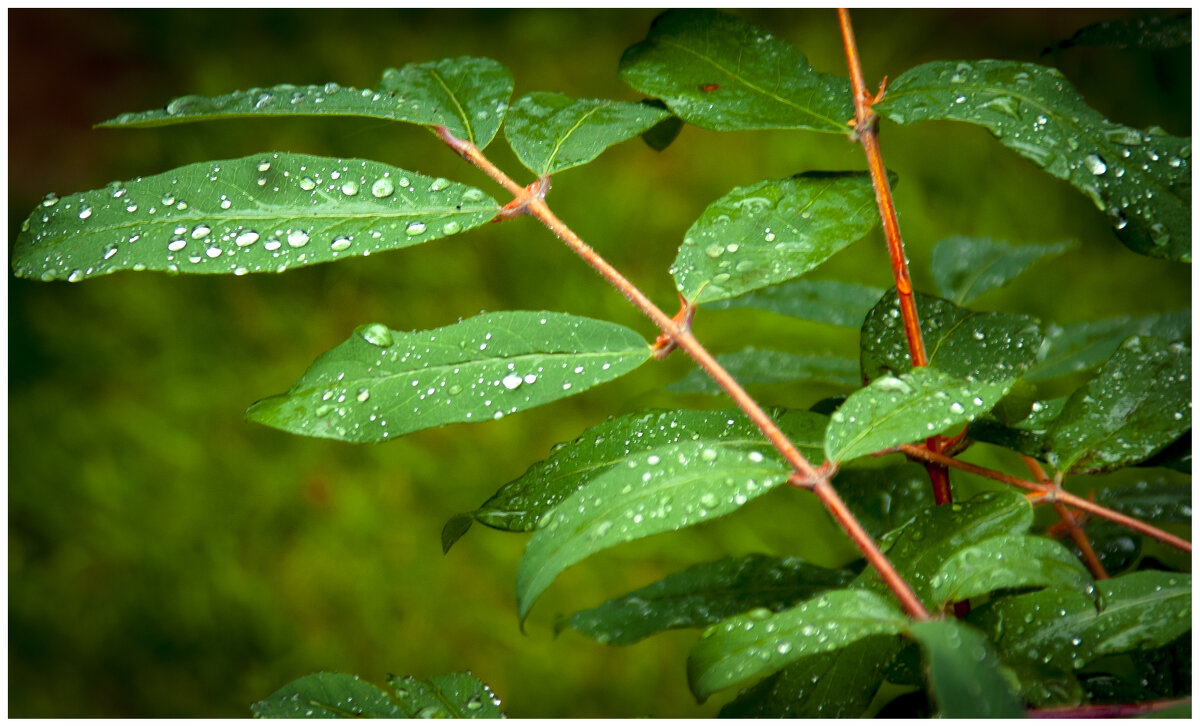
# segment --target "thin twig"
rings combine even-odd
[[[1047,707],[1027,710],[1026,716],[1030,718],[1057,719],[1105,718],[1129,717],[1147,714],[1190,703],[1190,697],[1157,700],[1134,704],[1087,704],[1075,706]]]
[[[1094,578],[1101,580],[1109,579],[1109,575],[1099,558],[1075,516],[1065,505],[1055,502],[1054,507],[1062,523],[1067,529],[1070,536],[1079,549],[1084,561]],[[1028,456],[1022,456],[1027,467],[1039,483],[1049,486],[1053,486],[1053,482],[1048,476],[1037,460]]]

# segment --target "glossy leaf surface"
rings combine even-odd
[[[616,324],[559,313],[511,311],[483,314],[443,328],[411,332],[394,331],[379,323],[363,325],[346,341],[319,357],[287,393],[259,401],[246,412],[249,419],[293,433],[353,442],[378,442],[410,432],[449,423],[486,421],[568,397],[631,371],[649,358],[649,347],[636,332]]]
[[[1066,180],[1089,197],[1108,218],[1124,245],[1143,255],[1181,261],[1191,261],[1191,216],[1190,139],[1172,136],[1159,129],[1138,130],[1108,121],[1088,105],[1057,69],[1029,63],[989,60],[965,62],[941,61],[923,64],[903,73],[888,88],[885,98],[873,108],[893,121],[904,124],[932,120],[964,121],[985,127],[1002,143],[1058,178]]]
[[[998,382],[1017,378],[1033,364],[1043,336],[1035,319],[1018,314],[976,312],[958,306],[946,300],[914,293],[929,365],[954,376],[989,382]],[[892,288],[866,316],[861,333],[861,357],[863,376],[873,379],[887,372],[893,375],[909,371],[912,365],[896,292]]]
[[[854,115],[849,80],[814,71],[803,54],[790,44],[737,17],[712,10],[670,10],[655,18],[645,40],[625,50],[620,63],[620,78],[640,92],[662,99],[675,114],[695,126],[715,130],[772,129],[808,129],[832,133],[847,133],[846,121]]]
[[[832,591],[775,614],[765,610],[735,616],[709,628],[690,650],[687,664],[689,685],[697,698],[703,700],[716,691],[774,672],[803,657],[836,650],[874,634],[899,634],[908,624],[905,614],[876,594],[863,590],[843,589]]]
[[[264,718],[497,718],[502,716],[497,706],[498,702],[489,688],[470,674],[453,674],[434,677],[426,681],[408,677],[393,677],[389,679],[390,691],[386,691],[357,677],[346,674],[321,672],[292,681],[267,698],[251,706],[254,717]]]
[[[1047,325],[1045,338],[1038,354],[1038,361],[1024,376],[1030,380],[1042,380],[1089,370],[1103,363],[1115,352],[1123,341],[1132,336],[1155,336],[1171,342],[1180,341],[1191,344],[1191,309],[1188,310],[1137,317],[1122,317],[1098,321],[1090,321],[1063,326]]]
[[[760,350],[751,348],[741,352],[717,355],[718,362],[742,385],[802,382],[817,382],[852,388],[860,384],[859,363],[851,359],[831,356],[819,356]],[[684,378],[667,386],[667,390],[676,393],[696,393],[721,395],[725,392],[704,370],[694,369]]]
[[[1187,347],[1151,337],[1134,337],[1126,340],[1095,377],[1072,395],[1048,432],[1049,461],[1060,469],[1075,473],[1104,471],[1143,460],[1172,442],[1191,427],[1191,352]]]
[[[1039,459],[1044,459],[1048,446],[1048,434],[1053,421],[1062,410],[1067,401],[1066,397],[1032,402],[1029,415],[1016,423],[1006,424],[991,416],[982,418],[971,424],[969,433],[972,439],[996,444]]]
[[[942,717],[968,719],[991,718],[1020,718],[1024,716],[1023,706],[1002,672],[1000,662],[984,635],[960,622],[952,620],[917,622],[910,626],[908,633],[921,644],[925,663],[929,672],[929,687]]]
[[[391,677],[388,681],[396,700],[409,715],[423,719],[437,718],[454,719],[472,718],[497,719],[504,716],[499,709],[500,701],[489,687],[469,673],[460,673],[432,677],[427,680],[420,680],[413,677]]]
[[[408,64],[400,69],[390,68],[385,71],[377,90],[342,87],[335,83],[304,86],[284,84],[264,89],[256,88],[215,97],[185,96],[174,99],[161,110],[122,114],[100,126],[155,126],[225,118],[261,116],[309,115],[359,116],[392,120],[430,126],[439,125],[447,127],[453,135],[483,148],[491,141],[500,127],[514,85],[507,69],[493,59],[461,57],[430,62]]]
[[[635,137],[671,116],[670,112],[642,103],[623,102],[600,99],[578,100],[560,93],[534,92],[524,96],[513,105],[505,125],[505,136],[522,163],[539,177],[582,165],[594,159],[610,146]]]
[[[838,173],[812,172],[781,180],[768,180],[735,189],[708,206],[687,232],[671,270],[678,290],[689,300],[701,303],[732,297],[800,276],[868,233],[877,223],[873,189],[866,173]]]
[[[958,548],[931,577],[933,603],[951,603],[986,594],[1004,588],[1022,588],[1056,586],[1084,588],[1092,579],[1078,558],[1065,546],[1053,540],[1022,533],[1013,533],[984,539]]]
[[[825,440],[825,451],[829,459],[842,462],[905,443],[915,442],[965,424],[991,409],[1010,388],[1013,381],[989,382],[969,382],[929,367],[923,367],[899,376],[883,375],[849,396],[846,401],[831,417]]]
[[[953,236],[937,243],[932,250],[931,268],[939,294],[957,305],[966,305],[983,294],[1003,286],[1021,274],[1039,260],[1059,255],[1073,247],[1073,242],[1039,245],[1014,245],[985,238],[972,238]]]
[[[797,558],[753,554],[696,565],[592,609],[575,613],[559,622],[556,631],[568,627],[592,637],[601,643],[628,645],[667,629],[704,627],[740,613],[759,608],[778,611],[830,589],[846,585],[855,575],[850,570],[822,568]]]
[[[884,467],[845,467],[838,472],[833,483],[836,490],[866,531],[876,538],[901,526],[913,516],[934,504],[927,473],[920,465],[907,464]]]
[[[19,276],[45,280],[65,279],[73,281],[126,269],[195,273],[279,272],[290,268],[410,246],[465,231],[489,221],[497,212],[498,204],[481,191],[440,178],[434,179],[376,162],[278,153],[201,163],[79,194],[47,197],[22,227],[14,251],[13,264]]]
[[[1160,523],[1187,524],[1193,521],[1192,494],[1190,485],[1159,481],[1141,481],[1128,486],[1109,488],[1096,493],[1096,501],[1102,505],[1147,522]]]
[[[828,280],[817,281],[802,279],[753,291],[739,297],[706,303],[703,307],[713,309],[726,309],[742,307],[749,307],[836,326],[860,329],[866,315],[876,304],[885,291],[874,287]]]

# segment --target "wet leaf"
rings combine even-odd
[[[1155,481],[1142,481],[1122,487],[1115,487],[1102,490],[1096,493],[1096,503],[1146,522],[1161,524],[1190,524],[1192,520],[1192,494],[1190,485],[1159,480]]]
[[[701,702],[714,692],[752,679],[770,674],[804,657],[836,650],[872,635],[901,633],[909,623],[904,613],[877,594],[862,590],[841,589],[828,592],[778,613],[762,610],[736,616],[710,627],[693,646],[688,657],[688,680],[693,693]]]
[[[999,660],[983,634],[960,622],[952,620],[913,623],[907,632],[921,644],[925,663],[929,673],[929,686],[942,718],[976,719],[983,718],[1020,718],[1024,716],[1023,706],[1005,676]]]
[[[1191,261],[1191,219],[1190,140],[1153,128],[1143,131],[1112,123],[1089,106],[1057,69],[1014,61],[981,60],[968,62],[942,61],[923,64],[907,71],[889,85],[885,98],[873,108],[893,121],[905,124],[930,120],[964,121],[985,127],[1004,144],[1057,178],[1064,179],[1088,196],[1109,219],[1118,238],[1133,251],[1153,257],[1183,261]]]
[[[162,174],[112,184],[107,188],[62,197],[50,196],[35,210],[17,238],[12,262],[18,276],[45,280],[65,279],[74,281],[122,270],[154,270],[191,273],[281,272],[285,269],[410,246],[472,229],[492,219],[499,206],[482,191],[440,178],[434,179],[376,162],[276,153],[236,159],[193,164]]]
[[[1101,472],[1146,459],[1191,428],[1191,351],[1181,344],[1170,344],[1154,337],[1134,337],[1126,340],[1095,377],[1072,395],[1048,431],[1049,462],[1059,469],[1073,473]]]
[[[266,699],[252,705],[251,710],[255,718],[498,718],[503,716],[498,709],[498,701],[488,687],[470,674],[452,674],[434,677],[426,681],[408,677],[393,677],[389,679],[390,691],[386,691],[357,677],[346,674],[322,672],[306,676],[288,683]]]
[[[670,10],[655,18],[645,40],[625,50],[620,63],[620,78],[638,91],[664,100],[672,112],[691,124],[713,130],[770,129],[806,129],[834,133],[847,133],[846,121],[854,116],[849,80],[814,71],[803,54],[790,44],[737,17],[712,10]]]
[[[396,700],[409,715],[422,719],[435,718],[461,719],[471,718],[495,719],[504,717],[499,708],[500,701],[488,686],[467,672],[433,677],[428,680],[420,680],[413,677],[392,677],[388,680]]]
[[[916,305],[929,365],[953,376],[989,382],[1010,381],[1021,376],[1034,362],[1042,336],[1037,320],[1018,314],[976,312],[958,306],[947,300],[915,293]],[[912,364],[896,292],[893,288],[887,292],[867,315],[862,327],[860,348],[863,376],[872,379],[886,373],[896,375],[911,370]]]
[[[831,325],[860,329],[867,313],[873,308],[885,291],[879,288],[835,281],[815,281],[802,279],[753,291],[739,297],[706,303],[703,307],[721,310],[740,307],[750,307]]]
[[[931,577],[932,601],[937,604],[958,602],[1005,588],[1022,588],[1056,586],[1083,588],[1091,581],[1089,572],[1069,549],[1056,541],[1023,533],[1014,533],[987,538],[956,549]]]
[[[1067,396],[1054,399],[1035,401],[1031,405],[1029,416],[1017,422],[1006,424],[991,416],[981,418],[970,425],[969,435],[972,439],[999,445],[1038,459],[1044,459],[1048,448],[1048,433],[1051,425],[1066,404]]]
[[[480,315],[440,329],[409,332],[394,331],[379,323],[361,325],[348,340],[320,356],[288,392],[259,401],[246,412],[250,420],[298,434],[357,442],[377,442],[418,430],[455,422],[487,421],[573,395],[635,369],[649,358],[650,347],[633,331],[617,324],[559,313],[510,311]]]
[[[678,289],[688,300],[700,303],[728,298],[800,276],[868,233],[878,222],[871,180],[865,173],[840,173],[812,172],[781,180],[768,180],[734,189],[708,207],[687,232],[671,271]]]
[[[825,439],[825,451],[829,459],[842,462],[905,443],[915,442],[966,424],[993,407],[1012,385],[1012,380],[997,382],[968,382],[930,367],[923,367],[899,376],[883,375],[849,396],[845,403],[831,416]]]
[[[877,538],[887,532],[897,528],[934,503],[928,476],[920,465],[908,464],[884,467],[845,467],[838,472],[833,484],[840,496],[867,532]]]
[[[592,609],[578,612],[556,623],[556,632],[568,627],[592,637],[601,643],[629,645],[663,630],[704,627],[734,615],[759,608],[778,611],[830,589],[846,585],[855,575],[852,571],[820,567],[796,558],[753,554],[696,565]]]
[[[505,135],[521,162],[540,177],[585,164],[613,145],[637,136],[670,116],[669,112],[643,103],[621,102],[601,99],[577,100],[560,93],[534,92],[524,96],[513,105],[505,125]]]
[[[1133,49],[1159,50],[1185,46],[1191,43],[1191,12],[1169,17],[1152,17],[1118,21],[1103,21],[1083,27],[1069,38],[1043,49],[1042,55],[1060,52],[1069,48],[1085,46],[1110,46],[1122,50]]]
[[[1182,311],[1144,316],[1135,318],[1126,316],[1107,320],[1078,323],[1065,326],[1049,325],[1035,365],[1024,375],[1027,380],[1041,380],[1090,370],[1107,360],[1118,348],[1123,341],[1131,336],[1155,336],[1171,342],[1180,341],[1191,344],[1191,309]]]
[[[965,305],[987,292],[1001,287],[1017,277],[1039,260],[1059,255],[1075,246],[1074,241],[1043,245],[1014,245],[985,238],[969,238],[961,236],[953,236],[935,244],[932,253],[931,268],[939,294],[957,305]]]
[[[399,69],[390,68],[385,71],[377,90],[342,87],[335,83],[304,86],[284,84],[265,89],[257,88],[214,97],[186,96],[172,100],[164,109],[125,114],[99,125],[109,127],[132,126],[155,126],[234,117],[307,115],[356,116],[385,119],[429,126],[444,125],[454,136],[471,142],[482,149],[493,139],[502,122],[513,87],[511,75],[502,65],[492,59],[461,57],[407,65]]]
[[[759,350],[751,348],[737,353],[717,355],[718,362],[742,385],[817,382],[852,388],[860,386],[859,363],[851,359],[831,356],[818,356]],[[705,371],[696,368],[684,378],[667,386],[667,390],[676,393],[695,393],[721,395],[725,393]]]
[[[672,144],[683,128],[683,120],[672,114],[662,120],[642,134],[643,141],[655,151],[663,151]],[[642,103],[660,109],[667,110],[667,105],[658,99],[643,99]]]

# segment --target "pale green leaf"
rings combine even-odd
[[[737,187],[707,208],[687,232],[671,270],[678,290],[689,300],[701,303],[728,298],[800,276],[868,233],[878,222],[871,179],[864,173],[836,173],[812,172],[781,180],[768,180],[743,187]]]
[[[953,236],[937,243],[932,250],[931,266],[934,279],[940,295],[958,305],[966,305],[983,294],[1003,286],[1021,274],[1037,261],[1062,254],[1074,246],[1074,242],[1039,245],[1025,245],[1017,246],[987,238],[969,238],[961,236]]]
[[[929,675],[929,685],[941,717],[952,719],[1019,718],[1024,716],[1023,706],[1005,675],[999,660],[983,634],[958,621],[944,620],[913,623],[908,630],[909,635],[920,643]]]
[[[345,674],[321,672],[297,679],[282,687],[269,697],[252,705],[251,710],[256,718],[496,718],[503,717],[498,708],[498,701],[488,686],[469,674],[451,674],[420,680],[410,677],[391,677],[388,681],[391,691],[386,691],[355,676]]]
[[[1171,342],[1180,341],[1191,344],[1191,309],[1181,311],[1136,317],[1122,317],[1098,321],[1090,321],[1063,326],[1047,325],[1045,338],[1038,352],[1038,361],[1023,377],[1029,380],[1042,380],[1090,370],[1107,360],[1125,339],[1132,336],[1155,336]]]
[[[850,388],[860,386],[859,363],[851,359],[832,356],[819,356],[760,350],[750,348],[740,352],[716,356],[720,365],[742,385],[762,384],[819,382]],[[667,390],[676,393],[695,393],[719,395],[725,393],[707,373],[699,369],[694,369],[684,378],[667,386]]]
[[[73,281],[126,269],[194,273],[279,272],[291,268],[410,246],[465,231],[488,222],[499,210],[495,201],[479,190],[440,178],[434,179],[377,162],[276,153],[236,159],[192,164],[163,174],[110,184],[109,188],[61,197],[50,195],[23,225],[14,249],[13,264],[18,276],[46,280],[65,279]]]
[[[828,280],[817,281],[802,279],[753,291],[739,297],[705,303],[703,307],[713,309],[727,309],[741,307],[750,307],[826,324],[857,329],[861,327],[867,313],[875,306],[885,291],[874,287]]]
[[[410,332],[393,331],[378,322],[362,326],[346,341],[322,355],[287,393],[259,401],[246,412],[249,419],[293,433],[353,442],[377,442],[421,429],[457,422],[488,421],[567,397],[632,371],[649,358],[650,348],[637,333],[616,324],[559,313],[511,311],[483,314],[443,328]]]
[[[669,112],[647,104],[598,99],[578,100],[560,93],[534,92],[522,97],[513,105],[505,125],[505,136],[522,163],[540,177],[589,163],[610,146],[635,137],[671,116]]]
[[[854,116],[849,80],[814,71],[803,54],[790,44],[737,17],[712,10],[670,10],[656,17],[645,40],[627,49],[620,61],[620,78],[639,91],[662,99],[676,115],[699,127],[716,130],[765,129],[773,128],[806,129],[834,133],[847,133],[847,121]]]

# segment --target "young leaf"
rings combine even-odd
[[[267,398],[253,405],[245,415],[253,421],[294,433],[353,442],[377,442],[421,429],[457,422],[486,421],[568,397],[633,370],[649,358],[650,349],[639,335],[621,325],[559,313],[513,311],[484,314],[439,329],[409,332],[392,331],[379,322],[360,326],[348,340],[319,357],[287,393]]]
[[[714,692],[776,671],[806,656],[839,649],[871,635],[901,633],[909,623],[905,614],[876,594],[865,590],[842,589],[829,592],[775,614],[764,609],[733,617],[710,627],[692,647],[687,662],[689,684],[694,695],[702,701]]]
[[[810,172],[782,180],[768,180],[733,190],[709,206],[687,232],[671,270],[678,290],[689,300],[701,303],[735,296],[802,275],[868,233],[878,221],[870,178],[864,173],[840,173]]]
[[[1191,344],[1191,309],[1181,311],[1143,316],[1138,318],[1122,317],[1099,321],[1089,321],[1065,326],[1049,325],[1035,365],[1024,375],[1027,380],[1043,380],[1088,370],[1106,361],[1118,348],[1123,341],[1132,336],[1155,336],[1171,342],[1181,341]]]
[[[939,604],[957,602],[1005,588],[1021,588],[1059,586],[1083,588],[1091,581],[1089,573],[1078,558],[1067,548],[1056,541],[1022,533],[1016,533],[992,537],[961,547],[945,560],[929,581],[932,586],[932,603]]]
[[[998,382],[1016,379],[1033,364],[1043,337],[1036,320],[1020,314],[982,313],[959,307],[947,300],[914,293],[926,351],[930,366],[957,377],[990,382]],[[867,315],[861,330],[861,359],[863,376],[872,379],[884,374],[896,375],[911,370],[912,362],[899,309],[898,297],[894,288],[887,292]]]
[[[940,295],[958,305],[966,305],[983,294],[1003,286],[1021,274],[1038,260],[1059,255],[1075,246],[1074,241],[1053,244],[1016,246],[986,238],[972,238],[953,236],[937,243],[932,250],[931,266],[934,279]]]
[[[1094,587],[1096,601],[1084,594],[1070,589],[1054,588],[998,599],[973,612],[969,619],[983,628],[1006,660],[1028,659],[1068,672],[1081,670],[1100,656],[1161,647],[1191,629],[1191,575],[1151,571],[1140,571],[1097,582]]]
[[[1191,428],[1191,352],[1187,347],[1151,337],[1133,337],[1126,340],[1096,376],[1072,395],[1048,431],[1049,460],[1056,468],[1073,473],[1101,472],[1144,460]]]
[[[753,554],[696,565],[592,609],[578,612],[557,622],[556,632],[568,627],[592,637],[601,643],[629,645],[663,630],[709,626],[731,616],[758,608],[778,611],[830,589],[846,585],[855,576],[852,571],[819,567],[797,558]]]
[[[1022,705],[1004,675],[1002,666],[984,635],[957,620],[914,622],[907,632],[921,644],[929,674],[929,685],[942,717],[965,719],[994,718],[1020,718],[1024,716]]]
[[[472,229],[492,219],[499,206],[482,191],[440,178],[434,179],[373,161],[332,159],[285,152],[228,160],[193,164],[162,174],[112,184],[107,188],[64,197],[49,196],[23,225],[14,249],[13,264],[18,276],[46,280],[64,279],[75,281],[126,269],[197,273],[281,272],[285,269],[414,245]]]
[[[859,365],[855,360],[840,357],[804,355],[775,351],[762,351],[751,348],[737,353],[717,355],[717,360],[741,385],[804,382],[821,382],[849,388],[860,386]],[[695,393],[719,395],[724,391],[701,369],[694,369],[684,378],[667,386],[667,390],[676,393]]]
[[[442,717],[465,718],[498,718],[503,716],[497,706],[499,702],[488,687],[470,674],[453,674],[434,677],[426,681],[408,677],[393,677],[389,679],[390,693],[348,674],[322,672],[299,678],[282,687],[269,697],[250,706],[255,718],[421,718]]]
[[[854,116],[848,80],[814,71],[803,54],[790,44],[737,17],[711,10],[668,10],[653,21],[646,40],[627,49],[620,61],[620,78],[640,92],[663,99],[676,115],[697,126],[718,131],[752,129],[803,129],[846,134],[846,121]]]
[[[256,88],[215,97],[185,96],[172,100],[164,109],[125,114],[99,125],[104,127],[137,126],[146,127],[234,117],[298,115],[324,115],[371,117],[430,126],[443,125],[455,136],[483,148],[491,141],[500,127],[513,87],[511,75],[502,65],[492,59],[461,57],[386,69],[377,91],[340,86],[336,83],[302,86],[284,84],[264,89]]]
[[[749,307],[826,324],[860,329],[867,314],[875,305],[886,291],[874,287],[828,280],[818,281],[802,279],[753,291],[739,297],[706,303],[705,308],[724,310],[739,307]]]
[[[1012,380],[996,382],[970,381],[952,376],[930,367],[923,367],[897,377],[884,375],[849,396],[845,403],[831,416],[825,439],[825,453],[830,460],[842,462],[905,443],[918,441],[968,423],[993,407],[1012,385]]]
[[[839,470],[833,483],[840,496],[866,531],[876,538],[902,525],[918,513],[933,505],[933,497],[926,471],[917,464],[907,463],[885,467],[846,467]]]
[[[574,441],[557,446],[548,458],[534,464],[519,478],[506,484],[470,515],[485,525],[502,530],[517,532],[533,530],[544,515],[568,497],[608,470],[640,466],[651,450],[685,441],[701,443],[711,454],[703,455],[716,460],[727,448],[739,450],[749,447],[759,447],[766,457],[775,458],[774,450],[767,447],[759,429],[737,409],[706,411],[678,410],[655,410],[621,416],[589,428]],[[776,410],[769,414],[807,458],[819,458],[822,437],[828,418],[811,412]],[[452,519],[443,535],[462,526]]]
[[[519,615],[523,621],[536,599],[564,569],[605,548],[651,535],[679,529],[725,515],[787,480],[791,469],[763,442],[715,447],[710,442],[686,440],[654,448],[642,457],[628,459],[625,464],[608,469],[543,516],[526,548],[517,570],[517,595]]]
[[[1056,177],[1066,180],[1089,197],[1107,215],[1119,239],[1131,249],[1143,255],[1179,261],[1191,261],[1190,166],[1190,139],[1172,136],[1157,128],[1142,131],[1110,122],[1084,103],[1083,99],[1057,69],[1029,63],[990,60],[966,62],[942,61],[923,64],[907,71],[889,85],[885,98],[873,108],[897,123],[937,120],[961,121],[984,126],[1004,144]]]
[[[647,104],[604,100],[577,100],[560,93],[534,92],[524,96],[513,105],[505,125],[505,136],[521,162],[540,177],[588,163],[609,147],[639,135],[670,116],[669,112]]]

